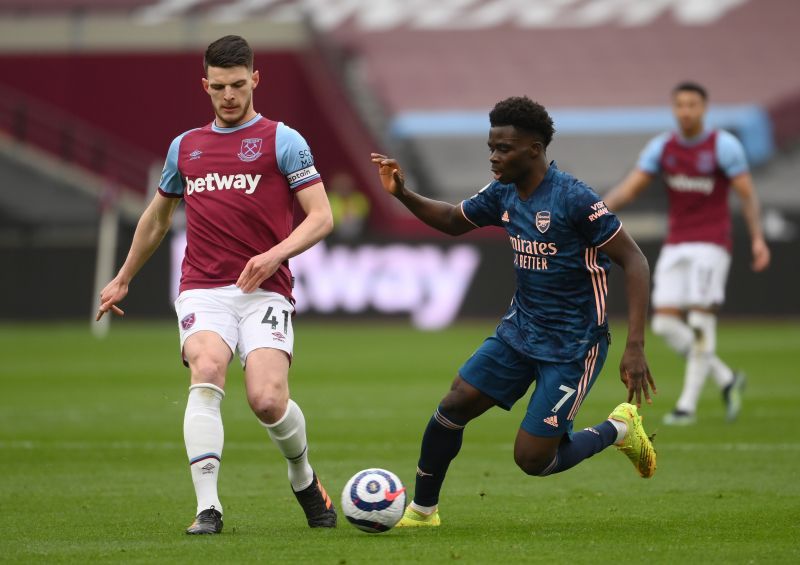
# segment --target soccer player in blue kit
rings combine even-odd
[[[490,113],[489,159],[495,180],[458,206],[426,198],[405,188],[404,173],[395,159],[372,153],[383,186],[423,222],[449,235],[460,235],[480,226],[504,227],[513,249],[517,288],[511,305],[492,335],[466,361],[431,418],[424,433],[417,470],[414,497],[398,526],[440,526],[439,495],[449,465],[459,452],[466,424],[495,405],[507,410],[537,381],[515,441],[514,460],[527,475],[545,476],[565,471],[613,444],[628,457],[642,478],[650,478],[656,470],[656,455],[636,408],[656,390],[644,353],[644,334],[649,292],[649,266],[639,248],[593,190],[547,160],[546,149],[554,134],[553,123],[545,108],[526,97],[512,97],[499,102]],[[628,336],[619,371],[628,399],[613,410],[607,420],[573,434],[572,422],[603,366],[610,343],[606,313],[607,275],[612,259],[624,270],[628,307]]]

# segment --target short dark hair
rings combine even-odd
[[[546,148],[552,140],[555,130],[552,119],[544,107],[526,96],[520,97],[509,97],[497,103],[489,114],[491,127],[506,126],[512,126],[537,136]]]
[[[702,97],[704,101],[708,101],[708,97],[707,90],[703,86],[695,82],[691,81],[683,81],[675,86],[672,91],[673,96],[679,92],[683,92],[686,91],[690,92],[694,92],[698,94]]]
[[[244,66],[252,71],[253,67],[253,50],[245,39],[237,35],[227,35],[216,40],[207,47],[204,57],[204,68],[207,73],[209,66],[214,67],[229,68],[239,66]]]

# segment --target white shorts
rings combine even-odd
[[[230,348],[232,352],[237,351],[244,367],[248,353],[259,348],[270,348],[285,351],[292,358],[294,337],[292,324],[293,306],[287,298],[279,294],[258,289],[250,293],[244,293],[234,285],[216,288],[188,290],[180,293],[175,303],[179,326],[181,353],[188,337],[199,331],[211,331],[218,334]]]
[[[663,247],[657,261],[653,278],[654,284],[652,299],[653,308],[672,307],[683,309],[694,307],[707,308],[724,303],[725,288],[731,260],[730,254],[725,248],[715,244],[692,242],[693,243],[668,244]]]

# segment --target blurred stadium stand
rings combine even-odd
[[[13,269],[27,270],[24,280],[33,288],[64,258],[63,248],[48,247],[45,241],[82,241],[83,262],[64,283],[81,307],[54,298],[39,308],[38,317],[63,317],[83,312],[91,297],[91,273],[79,274],[93,258],[96,210],[110,198],[122,204],[128,238],[139,210],[151,192],[169,142],[177,134],[210,120],[208,102],[200,90],[202,50],[210,41],[230,32],[246,36],[256,50],[256,64],[265,79],[256,94],[256,109],[299,129],[308,139],[324,177],[346,171],[370,200],[369,236],[376,241],[441,241],[380,190],[366,155],[377,148],[399,156],[419,191],[454,203],[489,182],[486,138],[489,109],[501,98],[524,93],[546,105],[556,120],[557,135],[548,154],[602,193],[620,179],[634,163],[640,149],[653,134],[674,127],[667,102],[670,89],[678,80],[695,79],[709,87],[712,105],[711,122],[735,132],[747,148],[767,216],[766,225],[777,251],[773,273],[748,287],[747,295],[799,282],[783,275],[783,249],[796,245],[800,205],[800,77],[793,59],[799,51],[800,4],[793,0],[451,0],[95,0],[0,0],[0,173],[4,179],[0,207],[0,254]],[[623,218],[652,260],[664,231],[664,194],[652,188]],[[496,314],[507,302],[510,283],[493,303],[480,302],[495,275],[495,261],[483,261],[461,313],[468,315]],[[727,310],[744,314],[787,312],[733,291]],[[162,283],[170,252],[161,248],[153,261],[158,268],[141,274],[136,284],[152,289]],[[143,315],[166,315],[169,309],[143,292],[131,294],[129,306]],[[496,231],[482,229],[466,238],[494,259],[506,257],[483,247],[503,242]],[[0,306],[0,318],[32,315],[8,298]],[[20,281],[3,275],[0,295],[14,296]],[[20,262],[34,247],[41,260]],[[796,298],[788,313],[800,313]],[[733,262],[746,270],[743,257]],[[130,239],[121,238],[121,254]]]
[[[667,104],[671,88],[680,80],[695,79],[709,87],[712,105],[710,123],[728,128],[742,138],[754,166],[761,166],[787,150],[789,156],[763,172],[755,171],[765,202],[800,207],[798,193],[782,183],[783,175],[774,176],[784,160],[789,167],[795,159],[793,148],[800,137],[800,74],[793,72],[795,54],[800,52],[800,5],[793,0],[760,0],[635,2],[617,1],[529,2],[486,2],[446,3],[430,10],[415,10],[413,1],[380,19],[376,2],[330,32],[345,48],[364,81],[378,96],[395,141],[418,160],[420,176],[432,192],[458,199],[472,193],[488,177],[485,144],[488,111],[499,98],[524,93],[546,105],[555,115],[557,134],[549,154],[567,168],[602,192],[619,180],[629,169],[647,138],[674,125]]]

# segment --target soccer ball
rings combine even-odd
[[[378,533],[387,531],[393,527],[399,522],[403,515],[406,503],[406,495],[405,488],[398,477],[390,471],[378,468],[371,468],[360,471],[350,478],[343,490],[341,505],[344,514],[348,521],[357,528],[368,533]]]

